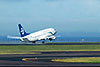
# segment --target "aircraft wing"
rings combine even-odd
[[[52,39],[52,40],[56,38],[56,37],[52,35],[53,36],[49,36],[43,35],[44,36],[40,36],[39,39],[40,40],[46,39],[44,40],[49,39],[49,40]]]
[[[47,36],[43,35],[45,36],[39,36],[38,40],[42,40],[47,38]]]

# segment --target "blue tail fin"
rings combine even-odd
[[[28,35],[28,33],[26,33],[24,29],[21,25],[22,24],[18,24],[19,30],[21,37],[25,37],[24,36]]]

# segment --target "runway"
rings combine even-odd
[[[32,66],[36,67],[37,65],[37,67],[44,66],[48,67],[52,66],[53,67],[58,66],[56,67],[67,66],[100,66],[100,64],[98,63],[72,63],[58,62],[51,62],[51,59],[64,58],[70,58],[75,57],[73,58],[78,57],[100,57],[100,51],[58,51],[54,52],[40,52],[40,54],[12,54],[2,55],[4,54],[0,55],[0,66]],[[23,58],[36,58],[39,60],[35,61],[22,61]]]

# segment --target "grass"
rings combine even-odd
[[[100,63],[100,57],[87,57],[83,58],[84,57],[80,58],[74,58],[62,59],[54,59],[50,61],[57,62],[67,62],[80,63]]]
[[[23,53],[28,54],[33,54],[33,51],[100,51],[100,45],[94,45],[96,44],[92,45],[1,45],[0,48],[0,54],[4,54],[2,53],[7,54],[5,53],[9,54],[7,53],[11,54],[9,53],[13,54],[12,53],[18,54],[19,53],[20,54],[21,53],[25,54]]]

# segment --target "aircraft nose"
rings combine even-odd
[[[54,35],[58,32],[54,31],[53,34]]]
[[[53,30],[56,31],[56,29]]]
[[[52,30],[52,34],[54,35],[58,32],[55,31],[57,30],[53,28]]]
[[[54,29],[54,35],[57,33],[56,29]]]
[[[57,32],[54,33],[54,34],[55,35]]]

